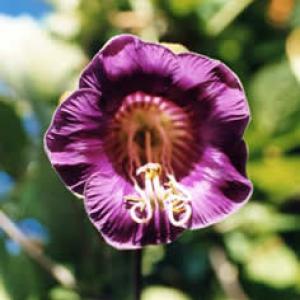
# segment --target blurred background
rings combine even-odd
[[[50,0],[0,0],[0,300],[93,300],[132,299],[131,271],[132,255],[130,251],[116,251],[102,241],[89,222],[82,206],[82,202],[70,194],[56,176],[43,152],[42,137],[61,95],[67,90],[75,89],[80,71],[110,36],[124,32],[134,33],[147,40],[181,43],[191,50],[222,60],[240,76],[249,99],[253,117],[246,136],[250,151],[249,174],[255,185],[255,191],[251,200],[242,210],[222,223],[207,229],[185,233],[179,240],[168,246],[149,247],[145,249],[142,263],[144,280],[143,300],[231,300],[264,299],[300,300],[300,40],[300,1],[296,0]]]

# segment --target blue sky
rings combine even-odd
[[[0,14],[6,14],[14,16],[17,16],[23,14],[28,14],[36,18],[40,18],[41,17],[50,10],[51,10],[51,6],[45,1],[47,0],[0,0]]]

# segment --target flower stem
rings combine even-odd
[[[133,275],[134,289],[134,300],[139,300],[141,299],[142,281],[141,266],[143,265],[141,264],[142,258],[142,249],[137,249],[139,250],[135,250],[133,255],[134,255]]]

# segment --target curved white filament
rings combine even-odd
[[[162,185],[160,184],[159,177],[157,176],[153,178],[153,184],[154,192],[157,197],[159,200],[164,199],[166,192],[166,191]]]
[[[153,211],[150,200],[147,196],[146,192],[135,182],[134,187],[137,192],[140,196],[131,195],[133,196],[126,196],[124,200],[132,203],[133,202],[134,203],[130,209],[129,212],[131,217],[136,223],[141,224],[146,223],[151,219],[153,215]],[[143,217],[139,217],[139,213],[140,214],[145,211],[147,216]]]
[[[182,227],[186,225],[186,224],[189,220],[192,214],[192,209],[189,203],[186,203],[186,201],[179,197],[172,194],[171,199],[166,200],[166,208],[169,220],[171,224],[177,227]],[[184,210],[184,213],[181,213],[180,219],[176,220],[174,214],[175,211],[180,209]],[[176,205],[176,201],[181,201],[181,203],[177,204]]]
[[[131,217],[136,223],[141,224],[146,223],[151,220],[151,219],[153,215],[153,211],[151,205],[152,204],[148,201],[144,202],[139,202],[133,205],[130,210],[130,215]],[[145,217],[140,217],[139,218],[137,209],[139,209],[141,213],[143,211],[147,212]]]

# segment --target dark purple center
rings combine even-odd
[[[188,172],[192,166],[196,143],[193,133],[193,128],[190,116],[187,110],[177,105],[173,102],[163,97],[146,94],[142,92],[136,92],[126,96],[122,102],[122,104],[111,120],[105,145],[107,153],[113,163],[116,170],[122,173],[127,177],[133,179],[138,168],[150,162],[155,163],[159,163],[162,167],[163,174],[176,174],[177,178],[184,176]]]

